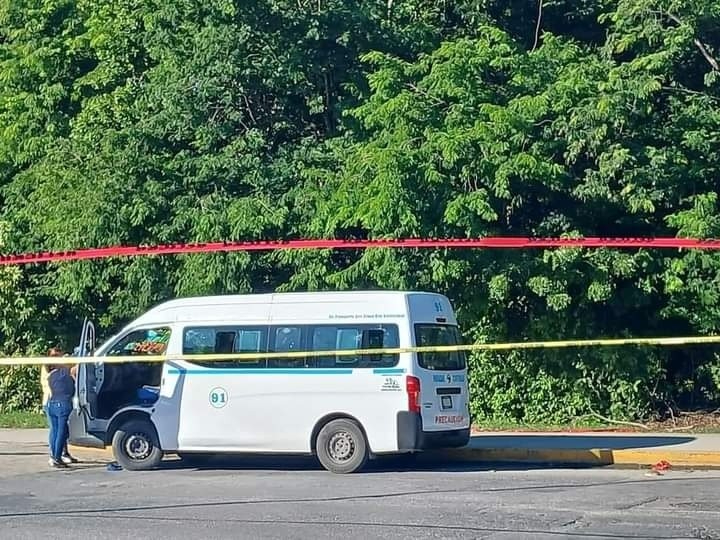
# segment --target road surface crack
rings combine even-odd
[[[621,510],[628,510],[637,508],[660,500],[658,496],[645,499],[630,504],[622,505],[616,505],[614,509]]]

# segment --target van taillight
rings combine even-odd
[[[406,389],[408,397],[408,411],[413,412],[420,413],[420,381],[417,377],[411,376],[407,376],[406,381]]]

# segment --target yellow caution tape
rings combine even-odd
[[[644,338],[545,341],[488,344],[482,343],[463,345],[363,349],[353,349],[318,351],[300,351],[248,353],[165,355],[98,356],[78,357],[71,356],[61,357],[16,357],[0,358],[0,366],[61,364],[72,365],[83,363],[99,363],[158,362],[183,360],[207,362],[216,361],[251,361],[259,359],[294,358],[393,354],[489,350],[494,351],[529,349],[581,347],[640,345],[670,346],[720,343],[720,336],[694,337]]]

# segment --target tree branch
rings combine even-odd
[[[591,410],[591,415],[605,422],[613,424],[625,425],[640,428],[646,430],[651,430],[647,425],[639,423],[615,420],[601,415]]]
[[[688,426],[676,427],[668,429],[667,431],[670,432],[675,432],[689,430],[693,429],[696,427],[694,425],[690,425]]]
[[[325,115],[324,113],[327,134],[332,135],[334,132],[334,126],[332,110],[332,97],[330,79],[330,75],[327,70],[324,70],[323,76],[325,93]]]
[[[535,38],[533,47],[532,51],[536,50],[539,42],[539,38],[542,20],[543,10],[543,0],[538,0],[538,11],[537,22],[535,32]]]
[[[440,98],[431,94],[428,92],[420,88],[413,83],[407,83],[408,88],[415,92],[420,94],[434,101],[438,104],[447,106],[449,104]]]
[[[252,109],[251,105],[248,99],[246,94],[243,93],[242,95],[246,108],[246,109],[253,124],[257,124],[257,121]]]
[[[694,42],[703,55],[707,62],[712,66],[714,70],[720,72],[720,64],[710,53],[706,46],[697,38],[695,37]]]
[[[714,70],[720,72],[720,63],[712,55],[705,44],[696,36],[693,41],[697,48],[698,48],[705,59],[711,66]],[[667,17],[674,22],[679,25],[683,24],[682,20],[677,16],[670,13],[666,13]]]
[[[713,100],[720,101],[720,97],[715,96],[705,93],[693,90],[678,86],[676,87],[664,85],[663,84],[662,89],[666,91],[684,93],[684,94],[693,95],[704,97]]]

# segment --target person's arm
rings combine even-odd
[[[80,367],[76,364],[77,365],[73,365],[70,369],[70,373],[73,378],[73,379],[77,379],[77,375],[78,367]]]
[[[49,370],[47,365],[41,365],[40,374],[40,380],[42,392],[42,404],[45,405],[48,400],[50,396],[49,377]]]

